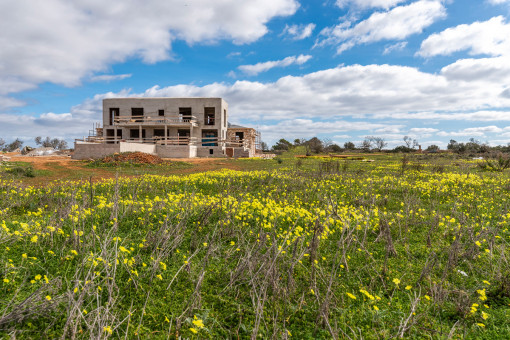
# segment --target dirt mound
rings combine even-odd
[[[121,165],[126,163],[133,164],[160,164],[164,161],[158,156],[140,152],[127,152],[123,153],[119,153],[107,156],[95,162],[116,165]]]

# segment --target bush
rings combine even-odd
[[[510,168],[510,158],[507,156],[502,154],[498,154],[495,158],[491,159],[484,159],[486,160],[482,163],[477,164],[482,170],[487,171],[503,172],[506,169]]]
[[[17,166],[6,170],[6,172],[16,176],[31,177],[31,178],[36,176],[35,175],[34,170],[32,166],[25,167],[19,166]]]

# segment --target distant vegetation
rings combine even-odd
[[[314,137],[308,140],[304,139],[295,139],[293,143],[282,138],[272,147],[271,151],[279,153],[289,150],[298,146],[304,146],[306,150],[306,155],[325,153],[360,152],[382,152],[405,153],[410,153],[418,151],[420,146],[418,140],[412,138],[408,136],[404,136],[403,141],[404,143],[391,149],[386,148],[388,144],[384,138],[375,136],[368,136],[356,146],[352,141],[345,142],[342,147],[334,143],[328,139],[321,139]],[[506,146],[490,146],[475,139],[471,138],[468,142],[464,143],[452,140],[448,143],[446,151],[458,154],[467,155],[486,155],[490,156],[491,153],[499,152],[510,153],[510,144]],[[422,150],[428,153],[436,153],[441,151],[440,147],[436,145],[429,145],[426,149]]]

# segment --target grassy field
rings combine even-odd
[[[473,160],[439,156],[416,155],[405,159],[398,155],[366,155],[371,162],[348,160],[296,159],[291,152],[274,160],[220,160],[227,169],[193,173],[194,165],[179,164],[177,169],[142,167],[129,170],[118,168],[97,171],[112,171],[114,178],[98,181],[59,181],[41,185],[41,178],[52,178],[51,173],[36,173],[39,186],[29,186],[32,179],[5,173],[0,183],[0,337],[33,338],[214,338],[379,339],[395,338],[458,339],[510,339],[510,266],[509,262],[510,180],[508,173],[483,172]]]

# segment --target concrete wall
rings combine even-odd
[[[141,152],[151,154],[156,154],[156,145],[152,144],[133,143],[121,142],[119,143],[120,147],[120,152]]]
[[[226,156],[223,152],[223,148],[219,146],[201,146],[197,147],[197,152],[196,157],[211,158],[226,157]],[[210,154],[210,150],[213,150],[213,154]]]
[[[180,145],[164,146],[166,145],[156,145],[156,152],[159,157],[166,158],[191,158],[196,157],[196,150],[197,150],[196,146]]]
[[[193,128],[192,137],[196,137],[200,139],[202,136],[202,129],[217,129],[219,138],[225,139],[227,133],[228,111],[228,104],[221,98],[109,98],[103,100],[103,126],[104,130],[114,128],[110,123],[110,108],[118,108],[120,116],[131,116],[131,108],[144,108],[144,117],[158,117],[158,110],[164,110],[165,117],[175,119],[179,118],[179,107],[187,107],[191,108],[191,114],[197,118],[198,127]],[[204,125],[205,111],[206,107],[215,107],[215,125]],[[146,138],[151,138],[152,134],[153,128],[160,128],[153,125],[145,126],[142,123],[142,127],[146,129]],[[137,129],[136,124],[131,127],[124,127],[122,133],[124,139],[129,138],[129,129]],[[177,128],[173,129],[170,135],[177,135]],[[180,128],[187,128],[185,125]],[[167,125],[170,129],[171,124]]]
[[[75,143],[73,156],[71,158],[80,160],[87,159],[95,159],[103,157],[111,154],[120,152],[120,144],[108,144],[86,143]]]

